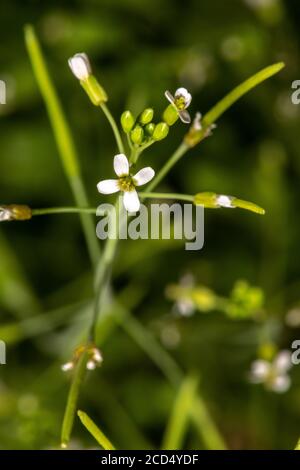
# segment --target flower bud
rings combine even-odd
[[[142,143],[144,136],[144,132],[142,127],[138,125],[137,124],[131,132],[130,136],[133,143],[139,145]]]
[[[9,221],[18,220],[20,221],[27,220],[31,219],[32,215],[32,212],[29,206],[23,205],[18,205],[14,204],[12,205],[5,205],[0,207],[0,222],[3,221]]]
[[[170,126],[172,126],[178,120],[179,116],[178,112],[175,107],[171,104],[165,109],[165,110],[163,114],[163,120]]]
[[[152,123],[147,124],[145,127],[145,132],[151,137],[153,134],[155,128],[155,124],[151,122]]]
[[[85,53],[78,53],[71,57],[68,61],[68,63],[74,76],[81,81],[87,79],[92,73],[91,66],[88,57]]]
[[[160,122],[162,123],[159,123],[155,126],[154,131],[152,136],[154,140],[159,141],[167,137],[169,130],[169,126],[164,122]]]
[[[84,80],[80,81],[81,86],[82,86],[88,95],[91,101],[95,106],[99,106],[102,103],[107,101],[108,99],[107,94],[94,75],[90,75]]]
[[[154,112],[152,108],[146,108],[141,114],[139,118],[140,123],[143,125],[145,125],[151,122],[153,118]]]
[[[130,132],[132,129],[135,123],[135,120],[131,112],[127,110],[128,111],[124,111],[121,116],[121,125],[123,130],[126,134]]]

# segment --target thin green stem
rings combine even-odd
[[[84,207],[75,207],[68,206],[64,207],[56,207],[37,209],[32,209],[32,215],[35,216],[43,215],[58,214],[68,214],[79,213],[96,214],[96,208],[88,207],[82,208]]]
[[[139,192],[140,197],[143,199],[171,199],[192,202],[194,201],[194,196],[192,195],[183,194],[175,193],[163,193],[143,192]]]
[[[79,160],[69,126],[64,114],[62,107],[51,79],[43,56],[42,51],[34,30],[32,26],[29,25],[25,27],[25,40],[32,67],[41,93],[45,103],[63,167],[67,178],[71,187],[75,201],[78,206],[88,206],[88,200],[80,172]],[[80,216],[84,232],[91,261],[95,266],[100,254],[100,248],[96,237],[92,218],[87,213]]]
[[[68,446],[76,412],[77,405],[80,389],[85,376],[86,371],[86,367],[88,356],[87,351],[81,354],[74,371],[73,380],[69,392],[64,416],[63,420],[61,438],[61,447],[65,448]]]
[[[109,109],[105,103],[102,103],[100,106],[102,110],[107,118],[110,124],[114,134],[118,148],[119,152],[121,153],[125,153],[124,145],[121,136],[117,125]]]
[[[80,410],[79,409],[77,413],[80,420],[85,427],[94,438],[100,445],[104,450],[115,450],[115,448],[108,438],[105,435],[88,415],[84,412]]]

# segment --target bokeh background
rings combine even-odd
[[[290,349],[292,341],[299,338],[300,315],[299,186],[300,158],[299,139],[300,109],[291,103],[291,82],[299,78],[299,36],[300,4],[298,0],[200,0],[139,0],[31,1],[3,0],[1,4],[0,78],[7,83],[7,104],[0,107],[1,170],[0,175],[1,203],[23,203],[35,207],[73,205],[72,195],[62,169],[49,121],[24,47],[23,28],[27,22],[35,25],[51,74],[74,134],[91,203],[97,206],[102,200],[96,189],[96,182],[111,175],[115,144],[109,126],[101,112],[91,105],[68,68],[67,58],[83,50],[90,56],[95,73],[109,94],[109,104],[116,119],[127,107],[136,113],[148,106],[155,108],[157,115],[165,108],[164,90],[185,86],[193,93],[191,112],[205,112],[233,87],[263,67],[281,60],[286,61],[286,68],[243,98],[222,117],[213,136],[192,150],[178,165],[161,185],[161,190],[188,193],[211,190],[251,200],[266,208],[265,217],[237,210],[205,211],[205,248],[199,252],[187,252],[179,242],[122,242],[114,268],[114,288],[137,323],[129,326],[126,319],[115,321],[114,312],[99,330],[99,343],[104,356],[103,367],[88,376],[80,400],[80,405],[102,428],[119,449],[154,448],[160,445],[177,391],[153,361],[145,349],[139,328],[148,332],[185,373],[192,371],[200,376],[199,390],[228,446],[232,449],[293,449],[300,434],[300,366],[291,370],[292,385],[288,392],[280,395],[248,382],[248,372],[252,362],[270,342],[280,349]],[[92,274],[79,219],[76,215],[35,217],[30,222],[1,224],[0,243],[0,339],[7,342],[7,365],[0,365],[0,449],[39,449],[56,447],[71,376],[60,371],[60,364],[68,360],[85,333],[92,302]],[[199,310],[189,319],[175,315],[172,301],[166,297],[166,286],[177,283],[185,273],[193,274],[197,286],[205,286],[223,298],[230,298],[237,281],[242,280],[263,290],[266,321],[259,321],[247,309],[247,299],[239,299],[242,313],[230,314],[217,309],[204,313]],[[182,124],[172,127],[169,138],[145,152],[142,163],[159,169],[180,142],[186,130]],[[87,448],[94,445],[93,440],[76,419],[72,447]],[[184,448],[205,448],[205,444],[191,424],[184,440]]]

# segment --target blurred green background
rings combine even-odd
[[[185,372],[193,371],[200,376],[200,391],[229,449],[292,449],[300,434],[300,367],[291,370],[292,386],[286,394],[279,395],[249,383],[247,374],[264,341],[273,343],[280,349],[289,349],[293,340],[299,338],[300,316],[300,253],[298,246],[300,227],[298,216],[300,157],[299,137],[300,109],[291,103],[291,82],[299,78],[299,36],[300,4],[298,0],[214,0],[137,0],[33,1],[2,0],[1,5],[0,78],[7,83],[7,104],[0,107],[1,170],[0,174],[1,204],[21,203],[36,207],[73,205],[72,195],[62,169],[49,121],[24,47],[23,28],[27,22],[35,25],[51,74],[74,134],[91,203],[94,207],[104,199],[96,192],[96,183],[112,174],[112,157],[116,152],[112,133],[102,113],[91,105],[68,68],[67,59],[76,52],[85,51],[90,57],[95,73],[109,94],[109,105],[116,118],[128,107],[136,114],[147,106],[153,106],[158,116],[165,106],[164,90],[185,86],[194,94],[190,112],[205,112],[233,87],[263,67],[284,60],[287,68],[242,99],[222,117],[213,135],[185,156],[161,185],[161,191],[192,193],[207,191],[235,195],[258,203],[268,211],[264,217],[237,210],[205,211],[205,248],[198,252],[187,252],[179,242],[121,242],[114,270],[114,287],[138,322],[138,328],[145,328]],[[39,449],[57,447],[70,378],[60,370],[60,364],[68,360],[86,330],[92,302],[92,274],[79,219],[76,215],[55,215],[20,223],[1,224],[0,243],[0,339],[7,342],[7,365],[0,366],[0,449]],[[99,329],[104,362],[102,367],[88,376],[79,403],[102,428],[119,449],[154,448],[160,444],[177,392],[138,342],[139,329],[135,338],[129,333],[126,319],[104,321]],[[205,314],[198,311],[190,319],[174,315],[172,303],[165,295],[166,285],[177,283],[184,273],[192,273],[198,285],[209,287],[220,296],[228,298],[236,281],[242,279],[264,291],[267,320],[263,322],[251,318],[235,319],[217,310]],[[141,164],[159,169],[180,142],[187,128],[178,122],[171,130],[169,138],[143,153]],[[87,448],[95,444],[76,419],[72,447]],[[184,443],[185,448],[206,448],[195,429],[190,425]]]

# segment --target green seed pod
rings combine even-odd
[[[124,111],[121,116],[121,124],[122,128],[125,133],[129,133],[132,129],[135,123],[135,120],[131,112],[127,110],[128,111]]]
[[[139,118],[140,123],[143,125],[145,125],[151,122],[153,118],[154,112],[152,108],[146,108],[141,114]]]
[[[165,109],[165,110],[163,114],[163,118],[166,123],[170,126],[172,126],[177,121],[179,117],[178,112],[175,107],[171,104]]]
[[[169,130],[169,126],[164,122],[160,122],[160,123],[156,125],[152,136],[154,140],[159,141],[167,137]]]
[[[131,132],[130,136],[133,143],[139,145],[142,143],[144,136],[144,132],[142,127],[138,125],[137,124]]]
[[[152,123],[147,124],[145,127],[145,132],[150,136],[152,136],[155,128],[155,124],[151,122]]]
[[[82,86],[88,95],[91,101],[95,106],[99,106],[102,103],[106,102],[108,98],[106,93],[102,86],[99,83],[94,75],[90,75],[84,80],[80,81],[81,86]]]

